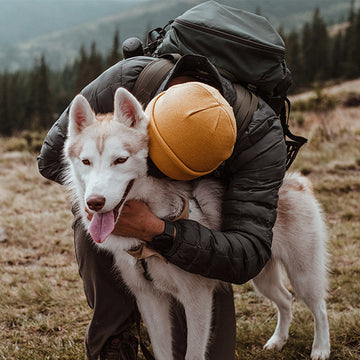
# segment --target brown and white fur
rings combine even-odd
[[[163,218],[175,213],[182,206],[183,198],[196,198],[201,210],[194,203],[189,217],[213,229],[219,229],[222,188],[216,181],[200,180],[192,184],[164,179],[157,179],[147,176],[148,134],[148,119],[137,100],[125,89],[119,88],[116,92],[114,102],[114,114],[95,115],[86,99],[80,95],[76,96],[70,108],[68,135],[65,145],[65,158],[68,164],[68,181],[78,203],[84,226],[88,229],[90,224],[85,210],[94,199],[102,199],[101,208],[95,208],[100,215],[113,211],[115,219],[121,211],[124,201],[128,199],[139,199],[145,201],[156,215]],[[327,291],[326,248],[326,231],[319,204],[315,198],[309,181],[299,174],[286,175],[280,191],[278,217],[275,225],[271,260],[253,282],[257,290],[274,302],[278,310],[278,322],[275,332],[264,347],[268,349],[281,349],[287,341],[291,316],[292,296],[281,282],[281,266],[285,267],[297,297],[303,300],[312,312],[315,322],[315,332],[311,356],[313,360],[328,359],[330,352],[329,333],[325,300]],[[110,234],[98,247],[113,253],[116,266],[128,288],[133,293],[150,337],[156,360],[173,360],[172,349],[170,308],[170,298],[174,297],[183,304],[188,328],[186,360],[204,360],[209,339],[212,315],[212,293],[222,282],[189,273],[156,256],[146,259],[148,270],[153,281],[145,280],[140,262],[126,251],[140,244],[140,240],[133,238],[124,238]],[[124,196],[130,180],[134,180],[132,189]]]

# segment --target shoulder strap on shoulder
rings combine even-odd
[[[174,62],[181,56],[175,54],[168,58],[156,58],[143,69],[136,81],[132,92],[135,97],[142,103],[144,107],[148,104],[155,94],[161,84],[165,79],[167,75],[174,66]],[[234,113],[237,120],[240,124],[240,126],[237,130],[237,138],[239,138],[245,131],[258,105],[258,97],[241,85],[237,83],[234,85],[236,92],[236,99],[234,107]]]
[[[236,118],[240,125],[237,130],[237,138],[241,137],[247,128],[252,118],[253,114],[256,110],[258,106],[258,97],[251,92],[240,84],[236,83],[234,87],[236,91],[236,100],[234,106],[234,113]]]
[[[142,71],[138,77],[136,81],[132,92],[135,97],[142,103],[144,107],[148,104],[161,84],[165,79],[170,70],[173,68],[176,57],[173,57],[172,60],[167,58],[157,58],[153,61],[148,64]]]

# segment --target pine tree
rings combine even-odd
[[[332,43],[331,57],[331,66],[330,77],[333,78],[338,78],[342,76],[343,76],[344,56],[343,43],[344,45],[344,37],[343,35],[340,31],[335,37]]]
[[[53,105],[55,116],[58,116],[69,104],[76,94],[75,89],[75,68],[74,64],[67,64],[62,70],[52,71],[50,80],[52,91],[54,95],[53,100]]]
[[[101,55],[97,50],[95,41],[93,41],[91,45],[91,50],[89,60],[89,82],[93,81],[96,77],[100,75],[103,70],[103,60]]]
[[[29,78],[29,83],[28,87],[29,89],[26,108],[27,112],[23,127],[36,130],[46,128],[53,122],[52,115],[52,95],[50,89],[49,77],[50,71],[43,55],[36,61]]]
[[[75,80],[75,92],[78,93],[89,83],[89,59],[84,45],[81,45],[79,53],[80,51],[79,57],[75,63],[75,67],[74,65],[76,75]]]
[[[359,48],[360,40],[360,9],[354,17],[350,27],[349,51],[349,57],[348,59],[351,65],[350,68],[350,72],[348,75],[353,78],[360,76],[360,46]]]
[[[103,59],[101,55],[97,50],[94,40],[91,44],[90,54],[88,55],[84,46],[81,46],[80,50],[80,54],[75,66],[76,70],[75,85],[75,90],[77,93],[79,92],[99,75],[100,75],[103,70]]]
[[[52,124],[52,117],[51,119],[52,111],[52,95],[50,87],[50,70],[45,60],[45,56],[41,56],[40,62],[38,70],[39,71],[38,76],[39,76],[38,83],[38,90],[40,97],[38,112],[39,111],[40,128],[47,128],[49,124]]]
[[[302,85],[302,76],[301,78],[302,70],[302,60],[300,55],[301,49],[298,32],[293,31],[286,37],[284,36],[286,44],[286,62],[292,74],[293,81],[292,90],[297,88]]]
[[[301,77],[303,81],[302,81],[304,85],[308,85],[313,79],[313,73],[308,69],[311,69],[313,65],[312,62],[312,48],[311,43],[312,41],[310,24],[309,23],[305,23],[304,27],[303,25],[301,44],[301,60],[302,66]]]
[[[351,25],[354,21],[355,17],[355,0],[350,0],[350,7],[348,19],[348,21]]]
[[[120,38],[119,31],[120,30],[116,29],[114,34],[112,48],[108,56],[107,61],[107,66],[109,67],[115,64],[119,61],[122,60],[122,55],[120,49]]]
[[[12,126],[12,131],[20,131],[24,129],[24,121],[25,115],[26,101],[28,97],[28,85],[27,87],[28,79],[28,73],[16,72],[9,75],[8,98],[8,109],[9,121]]]
[[[354,8],[354,0],[351,0],[350,4],[350,8],[348,17],[348,21],[349,25],[345,33],[343,41],[343,69],[345,77],[352,78],[356,76],[357,72],[358,65],[354,61],[355,54],[357,50],[358,44],[356,41],[357,37],[356,30],[356,19],[357,19]]]
[[[326,27],[326,25],[320,14],[320,10],[317,8],[314,12],[311,24],[305,24],[303,32],[302,46],[303,58],[303,74],[308,83],[325,80],[329,75],[330,66],[329,65],[329,36]]]
[[[330,65],[329,67],[329,54],[330,48],[329,37],[326,25],[323,19],[320,14],[320,10],[316,8],[314,15],[312,26],[312,31],[313,35],[312,44],[314,52],[314,57],[315,67],[316,71],[314,80],[319,80],[321,81],[327,79],[329,76]]]
[[[0,76],[0,134],[6,135],[10,135],[12,130],[13,124],[11,124],[9,114],[9,102],[8,98],[9,92],[8,93],[9,76],[6,72]]]

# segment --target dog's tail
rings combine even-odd
[[[290,189],[302,192],[303,191],[308,192],[312,194],[314,194],[312,182],[304,176],[302,175],[298,172],[292,172],[290,173],[286,173],[283,183],[282,187],[280,188],[280,192],[290,190]]]

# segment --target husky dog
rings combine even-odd
[[[152,178],[147,175],[148,139],[148,120],[136,98],[123,88],[118,88],[115,94],[113,114],[95,115],[86,99],[81,95],[76,96],[70,108],[68,134],[64,151],[68,167],[68,182],[75,196],[84,225],[98,246],[114,254],[115,267],[120,271],[123,280],[136,299],[138,307],[149,334],[156,360],[173,360],[171,335],[170,300],[173,296],[184,305],[187,327],[187,347],[186,360],[205,360],[209,340],[212,316],[212,296],[215,288],[221,285],[220,281],[189,273],[166,261],[160,256],[151,256],[141,261],[131,255],[133,250],[144,245],[139,239],[121,237],[111,234],[125,201],[129,199],[144,200],[153,212],[161,218],[170,217],[184,207],[184,199],[195,199],[189,218],[213,229],[220,229],[222,187],[217,182],[210,180],[199,180],[192,183]],[[286,342],[290,325],[292,296],[281,282],[281,265],[285,267],[292,285],[298,298],[302,299],[312,312],[315,322],[315,331],[311,356],[313,360],[328,359],[330,352],[329,333],[325,299],[327,294],[326,245],[326,231],[319,204],[315,198],[309,181],[299,174],[286,175],[279,194],[278,218],[275,225],[271,260],[253,282],[257,290],[274,302],[278,310],[278,322],[275,332],[264,347],[268,349],[281,349]],[[152,282],[144,278],[142,264],[145,260]],[[91,222],[87,219],[87,212],[94,213]]]

